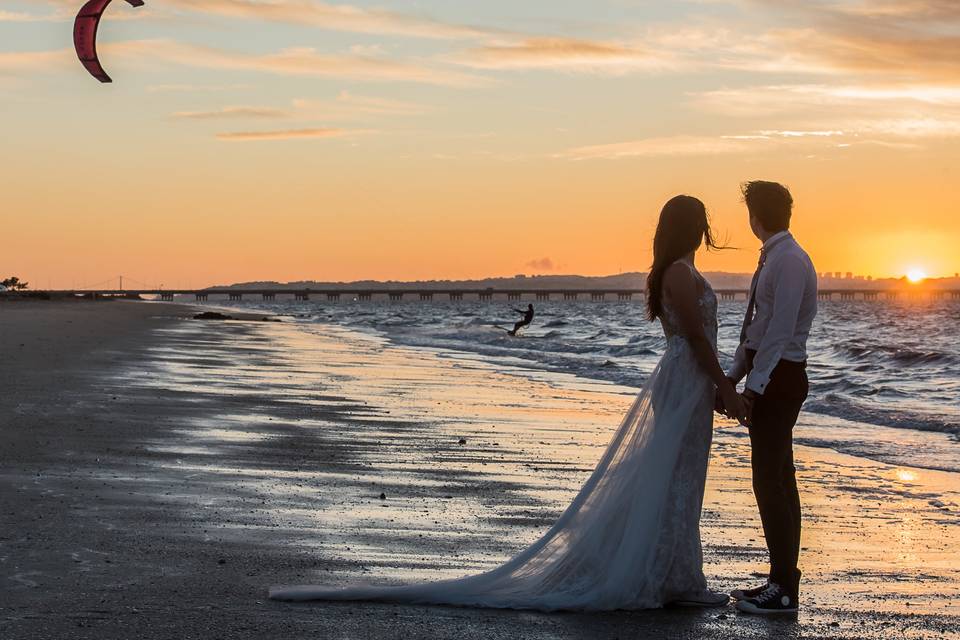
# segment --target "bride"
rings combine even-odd
[[[449,580],[402,586],[359,586],[344,588],[299,586],[272,588],[269,597],[280,600],[357,600],[543,610],[603,610],[656,608],[669,604],[716,606],[728,603],[728,596],[708,590],[703,572],[699,523],[712,436],[713,408],[718,391],[728,414],[744,415],[742,401],[720,367],[716,355],[717,301],[712,289],[694,265],[694,255],[702,244],[715,248],[704,204],[696,198],[680,195],[668,201],[661,212],[653,246],[654,259],[647,285],[649,319],[661,321],[667,346],[661,360],[632,405],[592,475],[557,522],[542,538],[501,566],[485,573]]]

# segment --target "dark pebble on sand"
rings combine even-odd
[[[232,320],[232,317],[218,312],[203,312],[192,316],[197,320]]]
[[[382,492],[379,497],[381,501],[386,499],[386,497],[385,493]]]

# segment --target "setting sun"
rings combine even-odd
[[[913,283],[917,283],[922,281],[926,279],[927,275],[923,270],[914,268],[907,271],[906,276],[909,282]]]

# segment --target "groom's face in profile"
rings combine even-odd
[[[751,212],[749,214],[749,221],[751,229],[753,233],[758,239],[763,240],[766,233],[758,218]]]

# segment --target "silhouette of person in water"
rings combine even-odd
[[[508,332],[509,335],[514,336],[516,335],[518,330],[531,324],[535,314],[533,304],[528,304],[527,310],[513,309],[515,312],[523,315],[523,317],[520,321],[516,322],[514,328]]]

